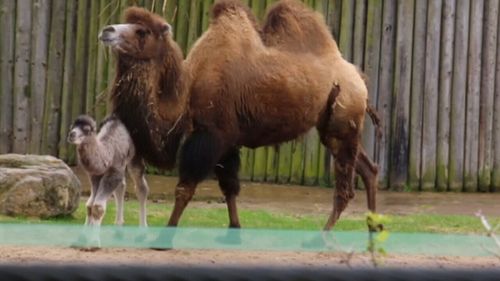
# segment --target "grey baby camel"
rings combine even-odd
[[[106,209],[106,202],[113,193],[116,203],[116,211],[115,224],[120,225],[124,224],[124,199],[126,188],[126,172],[127,170],[135,184],[135,188],[140,207],[139,226],[147,226],[146,211],[146,202],[149,188],[145,179],[145,166],[143,160],[135,156],[135,148],[132,140],[126,128],[118,118],[111,116],[104,120],[98,133],[94,119],[87,115],[81,115],[72,123],[67,141],[76,145],[79,161],[89,176],[92,185],[90,196],[86,204],[87,210],[85,225],[101,225]]]

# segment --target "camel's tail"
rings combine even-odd
[[[332,88],[328,97],[328,98],[325,111],[317,126],[318,131],[321,133],[325,132],[327,130],[328,124],[332,114],[333,106],[340,92],[340,86],[336,83],[332,85]]]
[[[375,127],[376,131],[376,136],[378,141],[380,141],[381,140],[383,131],[382,130],[381,119],[377,111],[372,107],[368,105],[366,109],[367,114],[369,115],[372,122]]]

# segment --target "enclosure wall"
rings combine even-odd
[[[324,16],[345,58],[360,67],[368,75],[369,104],[377,109],[382,119],[383,135],[379,140],[369,118],[365,122],[363,141],[366,150],[380,166],[382,186],[400,190],[500,191],[500,82],[499,31],[499,0],[306,0],[305,2]],[[212,0],[121,0],[0,0],[0,153],[27,153],[55,155],[70,163],[75,163],[75,152],[64,140],[72,118],[85,112],[102,119],[107,111],[107,93],[115,73],[113,56],[97,41],[99,29],[108,24],[119,22],[124,8],[133,5],[140,5],[160,14],[172,24],[175,39],[186,52],[209,25]],[[330,186],[333,182],[332,159],[320,142],[317,132],[313,129],[303,137],[276,147],[241,150],[242,168],[240,174],[243,180]],[[268,0],[246,0],[259,19],[264,18],[266,8],[276,1]]]

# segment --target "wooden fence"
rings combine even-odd
[[[307,4],[323,14],[346,59],[361,67],[369,77],[370,103],[377,108],[383,119],[384,133],[380,142],[375,139],[373,125],[366,123],[363,144],[380,166],[382,184],[387,187],[410,190],[493,191],[500,190],[500,82],[500,69],[498,0],[306,0]],[[97,43],[98,30],[105,25],[118,22],[124,8],[133,5],[143,6],[162,15],[173,25],[175,40],[187,51],[209,24],[209,11],[213,1],[181,0],[112,1],[96,0],[0,0],[0,152],[52,154],[74,164],[74,150],[64,141],[69,124],[76,115],[86,112],[100,119],[106,114],[106,92],[114,74],[114,60],[107,50]],[[331,185],[333,177],[330,172],[332,159],[319,143],[317,133],[313,130],[301,138],[277,147],[266,147],[253,150],[243,148],[241,178],[259,181],[313,185]],[[276,1],[262,0],[246,0],[259,18],[264,17],[266,7]]]

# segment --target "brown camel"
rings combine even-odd
[[[331,150],[336,158],[336,183],[334,207],[325,229],[332,227],[353,196],[353,175],[359,148],[359,140],[366,109],[367,91],[364,83],[354,66],[343,60],[321,17],[301,5],[300,12],[310,17],[317,30],[309,35],[323,46],[312,52],[306,49],[289,50],[275,39],[271,32],[260,34],[256,20],[248,8],[237,1],[218,1],[213,8],[213,19],[208,29],[195,44],[184,64],[178,47],[171,37],[169,25],[158,16],[139,8],[128,8],[125,14],[125,24],[108,26],[101,31],[100,39],[118,55],[118,70],[111,96],[114,111],[131,132],[138,154],[151,164],[164,168],[172,167],[182,133],[186,138],[180,153],[179,180],[175,193],[176,201],[168,225],[176,226],[183,211],[194,194],[197,185],[214,170],[227,203],[231,227],[240,227],[235,200],[240,190],[238,175],[240,146],[255,147],[276,144],[293,139],[315,126],[319,129],[322,142]],[[369,207],[375,209],[376,167],[362,152],[357,168],[374,200],[369,199]],[[265,27],[269,25],[274,15],[287,15],[279,10],[280,5],[296,7],[293,2],[281,2],[270,11]],[[288,28],[285,21],[283,27]]]

